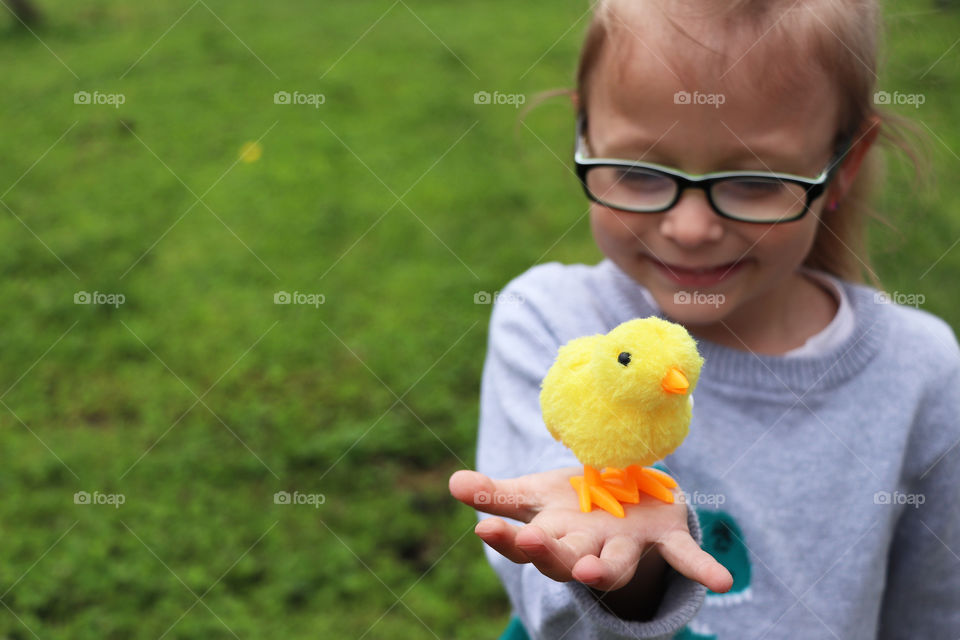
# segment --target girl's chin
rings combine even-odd
[[[663,297],[654,294],[661,311],[674,321],[686,325],[708,325],[720,322],[727,316],[729,309],[727,297],[723,294],[706,294],[699,292],[677,292],[673,294],[665,293]]]

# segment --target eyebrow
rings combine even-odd
[[[641,143],[633,142],[625,144],[614,143],[603,156],[609,158],[616,158],[622,160],[642,160],[650,163],[651,156],[670,160],[666,164],[674,163],[675,158],[669,155],[665,156],[654,147],[655,141],[645,141]],[[796,162],[796,158],[767,149],[753,149],[749,147],[742,147],[737,151],[723,157],[720,164],[728,165],[740,162],[767,164],[771,166]],[[597,153],[592,148],[590,152]]]
[[[803,174],[805,169],[798,163],[797,158],[770,152],[769,150],[753,150],[749,148],[742,148],[741,150],[723,157],[721,161],[709,170],[746,170],[762,172],[796,173]],[[674,157],[661,155],[651,144],[632,144],[615,144],[602,155],[591,149],[589,150],[597,157],[654,163],[672,167],[680,167]]]

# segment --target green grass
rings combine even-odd
[[[585,22],[582,2],[326,2],[128,3],[112,0],[95,3],[42,2],[47,21],[31,35],[6,16],[0,32],[4,87],[0,97],[0,239],[0,400],[0,540],[0,638],[229,638],[289,637],[492,638],[505,625],[509,606],[472,533],[474,514],[447,496],[446,475],[472,463],[489,306],[473,304],[475,291],[493,291],[536,262],[596,262],[582,195],[565,163],[570,144],[570,110],[561,99],[540,107],[515,131],[516,109],[473,104],[477,90],[527,94],[569,84]],[[938,189],[911,194],[908,173],[894,162],[879,205],[900,230],[873,233],[879,271],[889,290],[925,293],[925,307],[960,327],[960,310],[950,277],[960,265],[957,185],[960,137],[951,105],[959,87],[956,48],[926,72],[954,42],[960,19],[912,1],[891,11],[889,64],[880,85],[927,95],[916,115],[933,131]],[[324,293],[321,307],[273,305],[275,291]],[[123,293],[120,308],[74,305],[76,291]],[[273,104],[279,90],[325,94],[321,108]],[[80,90],[124,94],[121,108],[73,104]],[[122,507],[73,504],[76,491],[124,494]],[[279,490],[325,495],[320,507],[273,504]],[[258,162],[234,164],[243,144],[259,139],[264,152]]]

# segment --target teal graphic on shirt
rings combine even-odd
[[[686,627],[676,635],[675,635],[673,640],[716,640],[718,637],[712,634],[706,635],[700,634],[693,631],[688,627]]]
[[[746,593],[749,589],[751,577],[751,568],[747,549],[743,541],[743,533],[731,515],[722,511],[710,511],[697,509],[697,514],[703,534],[702,548],[713,556],[729,570],[734,580],[732,588],[726,594],[717,594],[708,590],[708,597],[727,598],[733,595]]]
[[[752,594],[750,590],[751,570],[748,551],[743,541],[743,533],[732,516],[726,512],[702,510],[697,507],[696,511],[702,532],[702,548],[709,553],[728,569],[734,580],[732,588],[726,593],[721,594],[708,590],[705,605],[710,606],[728,606],[735,605],[750,599]],[[717,636],[709,631],[705,625],[693,622],[674,636],[674,640],[717,640]]]

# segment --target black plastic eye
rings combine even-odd
[[[631,360],[631,354],[627,352],[621,352],[618,357],[618,361],[621,365],[627,366]]]

